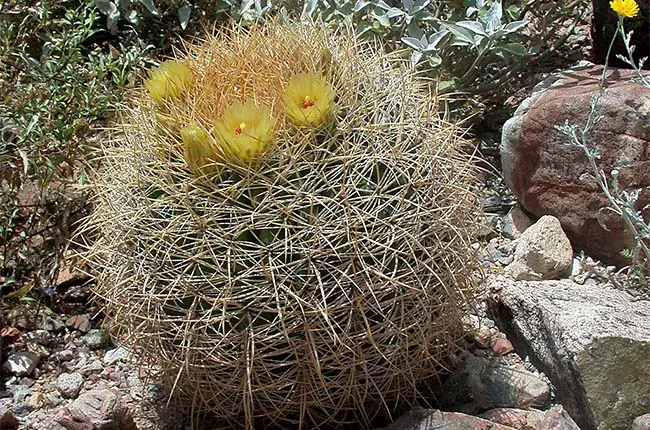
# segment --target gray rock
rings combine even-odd
[[[65,330],[65,324],[61,321],[57,319],[48,316],[43,319],[41,326],[41,330],[42,329],[52,332],[60,332]]]
[[[575,422],[564,409],[561,405],[556,405],[545,412],[543,421],[537,430],[581,430]]]
[[[522,409],[508,408],[496,408],[488,411],[480,415],[484,419],[519,430],[539,429],[544,419],[545,412],[539,410],[531,409],[526,410]]]
[[[504,273],[517,280],[529,280],[552,279],[569,274],[573,258],[573,251],[569,240],[564,233],[557,218],[550,216],[543,216],[523,233],[519,239],[515,251],[513,263],[505,269]]]
[[[556,396],[582,430],[606,429],[611,430],[628,430],[632,420],[650,409],[650,303],[646,301],[636,301],[627,293],[617,290],[578,285],[568,280],[561,281],[517,282],[501,277],[488,279],[488,287],[494,292],[488,299],[488,312],[520,352],[529,356],[532,363],[545,373],[556,389]]]
[[[52,358],[60,362],[69,361],[71,361],[74,357],[74,353],[72,350],[66,349],[65,350],[59,351],[52,355]]]
[[[512,208],[507,214],[502,217],[501,224],[501,232],[503,236],[512,239],[518,239],[529,226],[533,225],[533,221],[525,214],[521,208],[517,205]]]
[[[80,391],[83,384],[84,380],[83,376],[79,373],[63,373],[58,376],[54,384],[57,389],[61,394],[65,398],[76,398]]]
[[[20,384],[22,385],[14,385],[9,387],[9,391],[11,392],[13,401],[16,403],[24,402],[28,397],[32,395],[32,390],[30,387]]]
[[[86,334],[82,338],[84,342],[88,347],[92,349],[96,349],[101,347],[103,342],[100,330],[96,329],[92,329]]]
[[[132,354],[128,349],[121,347],[116,348],[106,352],[103,358],[103,362],[107,365],[111,365],[119,361],[128,361],[132,359]]]
[[[478,233],[477,232],[478,237],[487,238],[492,238],[497,235],[498,225],[501,217],[496,214],[484,214],[481,218]]]
[[[500,357],[491,359],[469,355],[465,359],[461,371],[450,376],[444,385],[442,399],[445,405],[454,406],[459,406],[459,410],[466,413],[473,414],[493,408],[514,408],[541,407],[548,401],[550,394],[550,387],[538,377],[527,370],[509,365],[506,359]]]
[[[437,410],[417,408],[405,414],[382,430],[438,430],[442,429],[447,430],[512,430],[512,428],[497,424],[487,420],[462,413],[452,412],[444,412]]]
[[[650,430],[650,413],[649,413],[638,417],[634,419],[632,426],[632,430]]]
[[[28,376],[32,373],[39,363],[40,359],[39,355],[30,351],[24,351],[15,353],[9,356],[3,367],[5,371],[18,376]]]
[[[69,405],[60,408],[47,424],[48,428],[54,429],[61,428],[69,430],[138,430],[128,408],[121,402],[119,393],[109,389],[96,389],[83,394]]]
[[[53,336],[46,330],[35,330],[24,334],[23,339],[27,342],[35,343],[40,345],[47,346],[51,344],[53,340]]]

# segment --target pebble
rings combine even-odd
[[[74,356],[74,352],[73,351],[69,349],[64,349],[66,350],[59,351],[53,354],[52,358],[60,362],[70,361],[73,360]]]
[[[650,413],[640,416],[635,419],[634,420],[632,426],[632,430],[650,430]]]
[[[21,376],[27,376],[33,373],[40,360],[40,356],[34,352],[28,351],[24,351],[11,354],[3,366],[3,369],[9,373]]]
[[[48,316],[43,319],[41,326],[42,329],[52,332],[60,332],[64,330],[65,328],[65,324],[61,321],[57,319]]]
[[[76,373],[63,373],[59,375],[55,382],[55,386],[64,398],[76,398],[80,391],[83,384],[84,380],[83,376],[79,373],[75,372]]]
[[[512,353],[514,350],[513,346],[508,339],[501,337],[497,337],[493,342],[491,346],[492,353],[496,356],[503,356]]]
[[[35,343],[40,345],[47,346],[51,344],[53,340],[53,336],[46,330],[40,329],[36,330],[26,333],[22,338],[27,342]]]
[[[75,315],[69,318],[66,322],[66,326],[80,331],[86,333],[91,329],[91,323],[89,317],[85,313],[81,315]]]
[[[119,361],[127,361],[131,359],[132,355],[130,351],[122,347],[117,348],[113,349],[106,352],[103,358],[103,362],[107,365],[111,365]]]
[[[96,329],[92,329],[86,334],[82,338],[84,342],[89,348],[94,349],[100,348],[103,342],[100,330]]]

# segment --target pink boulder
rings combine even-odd
[[[591,97],[598,93],[602,67],[588,63],[550,77],[536,87],[531,97],[523,102],[514,115],[503,127],[501,154],[504,178],[525,210],[537,216],[552,215],[559,219],[574,248],[583,250],[589,255],[607,263],[623,265],[630,263],[620,252],[635,249],[635,239],[626,230],[623,220],[609,209],[608,200],[597,184],[592,169],[582,148],[572,145],[568,137],[554,127],[567,123],[583,127],[589,114]],[[641,190],[635,209],[642,210],[647,222],[650,216],[650,182],[650,89],[632,81],[634,71],[609,69],[607,87],[598,105],[599,120],[588,134],[588,144],[600,151],[600,158],[597,162],[611,186],[611,171],[618,168],[620,188],[627,191]]]

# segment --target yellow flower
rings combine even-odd
[[[285,90],[283,97],[286,113],[290,120],[295,124],[301,126],[309,125],[315,127],[323,125],[329,118],[334,106],[334,100],[335,94],[331,87],[319,73],[309,72],[311,73],[301,73],[292,77],[289,82]]]
[[[215,122],[214,127],[215,136],[225,155],[231,162],[246,165],[250,163],[266,150],[273,137],[274,122],[269,109],[265,106],[259,106],[248,100],[245,104],[237,102],[225,109],[220,120]]]
[[[185,63],[177,61],[171,60],[162,63],[156,68],[149,72],[149,77],[144,83],[152,98],[157,102],[161,102],[164,100],[178,98],[187,89],[193,84],[194,78],[192,71]]]
[[[638,5],[635,0],[611,0],[610,5],[611,9],[615,12],[621,17],[625,17],[630,18],[634,17],[638,14],[639,10]]]
[[[218,149],[209,133],[197,123],[190,123],[180,131],[181,137],[185,147],[184,157],[187,164],[193,172],[199,175],[214,173],[216,169],[214,162],[218,157]]]

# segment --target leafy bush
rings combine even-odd
[[[138,43],[125,47],[114,39],[108,40],[98,24],[99,12],[89,2],[49,0],[30,7],[22,3],[12,4],[3,3],[0,21],[0,93],[0,121],[3,144],[0,148],[2,191],[0,198],[0,241],[2,245],[0,284],[17,283],[26,272],[38,265],[38,261],[26,247],[41,246],[32,242],[33,237],[51,229],[67,229],[68,225],[60,225],[67,212],[59,196],[45,191],[48,185],[57,175],[59,181],[69,182],[74,175],[79,150],[94,121],[105,119],[121,100],[126,89],[133,83],[135,72],[144,66],[145,45]]]

